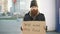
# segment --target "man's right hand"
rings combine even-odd
[[[23,28],[21,26],[21,31],[23,31]]]

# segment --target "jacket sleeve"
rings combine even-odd
[[[44,14],[41,14],[41,20],[44,21],[45,21],[45,17]]]

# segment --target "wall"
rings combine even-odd
[[[39,10],[40,12],[45,14],[46,22],[47,27],[48,25],[48,31],[56,30],[55,29],[55,23],[56,25],[55,20],[55,0],[38,0]]]

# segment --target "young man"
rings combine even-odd
[[[40,13],[39,13],[37,4],[36,0],[32,0],[31,3],[30,7],[30,11],[26,14],[25,13],[24,21],[45,21],[45,19],[44,14]]]

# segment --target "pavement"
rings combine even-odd
[[[0,20],[0,34],[22,34],[20,29],[21,25],[23,19],[21,17],[20,19],[10,20]],[[60,34],[60,33],[56,32],[48,32],[45,34]]]

